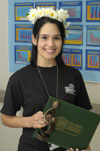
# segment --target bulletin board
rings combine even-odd
[[[66,35],[64,43],[63,52],[63,57],[65,64],[73,67],[78,69],[82,73],[83,77],[84,80],[90,82],[95,82],[99,83],[100,81],[100,0],[46,0],[8,0],[8,40],[9,62],[9,72],[14,72],[19,69],[29,64],[30,58],[31,58],[32,46],[32,31],[33,25],[28,21],[27,20],[26,15],[29,11],[30,8],[41,7],[53,7],[53,9],[58,9],[62,8],[66,10],[68,10],[69,16],[68,20],[66,21],[70,21],[70,25],[66,30]]]

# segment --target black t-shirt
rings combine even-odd
[[[12,75],[9,80],[6,91],[4,100],[4,104],[1,110],[1,113],[12,116],[16,115],[16,112],[20,110],[21,106],[23,109],[23,116],[30,116],[39,111],[43,111],[44,108],[48,100],[48,96],[36,66],[34,68],[31,64],[19,70]],[[91,105],[89,99],[81,74],[77,69],[64,65],[63,67],[59,67],[58,70],[58,98],[86,109],[91,109]],[[32,137],[34,130],[33,128],[23,128],[23,130],[22,134],[20,138],[19,145],[18,147],[20,151],[49,151],[49,148],[47,143],[45,142],[41,142],[36,139]],[[57,67],[55,66],[53,67],[39,67],[39,68],[41,72],[47,88],[50,96],[56,97],[56,93],[57,71]]]

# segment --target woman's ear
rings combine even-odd
[[[36,47],[37,43],[37,40],[32,33],[32,42]]]

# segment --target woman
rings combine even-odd
[[[65,30],[64,26],[67,15],[65,10],[54,11],[53,9],[45,9],[31,9],[30,13],[28,17],[34,24],[32,39],[33,47],[32,51],[31,64],[19,70],[12,75],[9,80],[5,95],[4,104],[1,110],[1,115],[2,123],[7,126],[15,128],[23,128],[23,131],[19,141],[18,151],[48,151],[54,147],[51,146],[49,150],[49,146],[48,143],[40,141],[32,137],[35,128],[43,128],[48,124],[44,121],[43,116],[43,110],[47,102],[49,96],[53,96],[60,99],[84,108],[89,110],[91,107],[89,99],[86,90],[81,74],[78,70],[71,67],[65,65],[62,59],[62,49],[64,41],[65,35]],[[21,107],[23,107],[23,116],[21,117],[16,116],[16,112],[20,110]],[[60,147],[56,147],[55,151],[64,151],[66,150]],[[65,87],[71,88],[71,91],[67,91]],[[71,147],[68,151],[74,151]],[[89,147],[88,149],[83,151],[89,151]],[[75,151],[79,151],[77,148]]]

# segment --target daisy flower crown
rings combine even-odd
[[[31,21],[32,25],[33,24],[39,19],[42,17],[48,17],[52,19],[58,20],[58,21],[63,23],[63,24],[66,29],[68,25],[69,27],[69,22],[66,22],[66,19],[69,18],[68,11],[63,9],[55,10],[51,7],[52,8],[39,8],[39,7],[34,9],[32,8],[30,9],[28,14],[27,17],[28,20]]]

